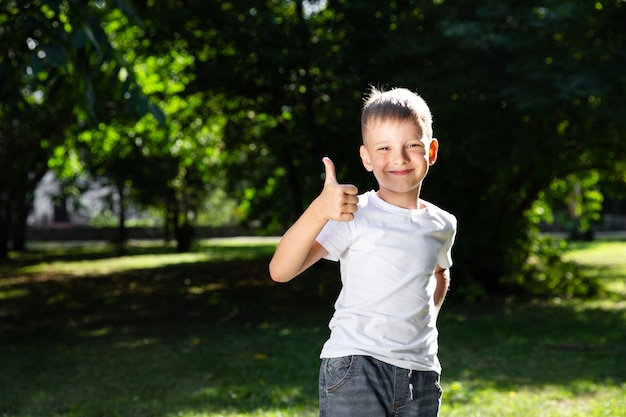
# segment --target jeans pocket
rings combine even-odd
[[[328,393],[332,392],[340,388],[349,378],[354,368],[355,356],[343,356],[345,357],[329,358],[324,359],[324,367],[325,385],[324,390]]]
[[[438,397],[441,398],[443,395],[443,390],[440,384],[439,374],[434,373],[434,384],[436,388],[438,393]]]

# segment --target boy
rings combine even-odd
[[[401,416],[437,417],[442,393],[439,383],[441,368],[437,355],[438,346],[436,320],[449,285],[449,268],[452,264],[451,249],[456,234],[456,220],[454,216],[419,198],[422,184],[430,166],[437,160],[438,142],[432,135],[432,118],[428,107],[422,98],[408,90],[398,88],[384,92],[373,88],[365,102],[361,118],[362,144],[359,151],[363,166],[376,177],[379,189],[359,195],[356,186],[337,183],[333,161],[323,158],[326,174],[323,190],[281,239],[269,266],[272,279],[286,283],[322,258],[340,261],[342,289],[335,304],[335,312],[329,324],[332,333],[322,349],[319,388],[321,417]]]

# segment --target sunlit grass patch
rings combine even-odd
[[[14,298],[18,298],[26,295],[30,292],[29,291],[28,289],[20,288],[17,288],[13,289],[9,289],[4,291],[0,291],[0,300]]]
[[[626,385],[620,385],[610,381],[605,384],[598,384],[585,381],[576,381],[569,386],[557,385],[531,385],[519,387],[512,389],[499,389],[495,387],[478,387],[466,388],[459,380],[448,384],[443,384],[444,396],[441,415],[453,417],[504,417],[508,416],[523,417],[530,416],[553,417],[564,417],[611,416],[616,417],[626,415],[626,401],[623,396]]]
[[[177,253],[173,247],[164,246],[161,241],[132,241],[128,243],[125,255],[117,255],[115,246],[100,242],[92,243],[78,242],[54,245],[47,242],[34,244],[35,251],[26,252],[17,257],[13,254],[13,260],[18,263],[11,265],[0,265],[0,278],[14,278],[19,277],[23,280],[36,275],[38,280],[57,279],[61,276],[105,276],[111,274],[135,270],[150,269],[180,265],[190,265],[207,262],[252,259],[271,254],[275,248],[277,237],[246,237],[242,238],[218,238],[198,241],[191,252]],[[0,279],[0,286],[8,284],[12,280]]]
[[[599,240],[588,242],[569,242],[566,257],[584,263],[606,265],[624,265],[626,262],[626,240]]]
[[[599,280],[609,293],[620,298],[626,298],[626,241],[622,240],[600,240],[592,242],[574,242],[569,244],[569,248],[564,257],[567,260],[573,261],[586,266],[587,273],[591,274]]]
[[[83,275],[105,275],[113,273],[139,269],[155,268],[165,266],[203,262],[208,262],[216,259],[218,255],[210,253],[182,253],[121,256],[113,258],[93,260],[75,261],[58,261],[19,268],[18,273],[29,274],[51,274],[56,273],[60,274]]]

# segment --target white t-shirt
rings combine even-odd
[[[335,304],[335,312],[329,324],[332,333],[322,349],[320,357],[327,358],[355,355],[368,355],[387,363],[407,369],[442,372],[437,355],[438,347],[435,309],[433,299],[436,283],[434,272],[437,264],[444,268],[452,266],[451,249],[456,233],[456,218],[449,213],[420,199],[425,208],[411,210],[392,205],[379,198],[373,190],[359,196],[359,207],[352,222],[329,221],[316,239],[328,252],[327,259],[340,262],[342,289]]]

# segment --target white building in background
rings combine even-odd
[[[87,190],[78,197],[78,201],[72,201],[60,199],[61,184],[52,171],[48,171],[39,184],[35,191],[33,206],[27,220],[28,226],[43,226],[59,224],[87,225],[92,217],[109,208],[107,202],[111,193],[111,187],[105,187],[93,181],[86,182]]]

